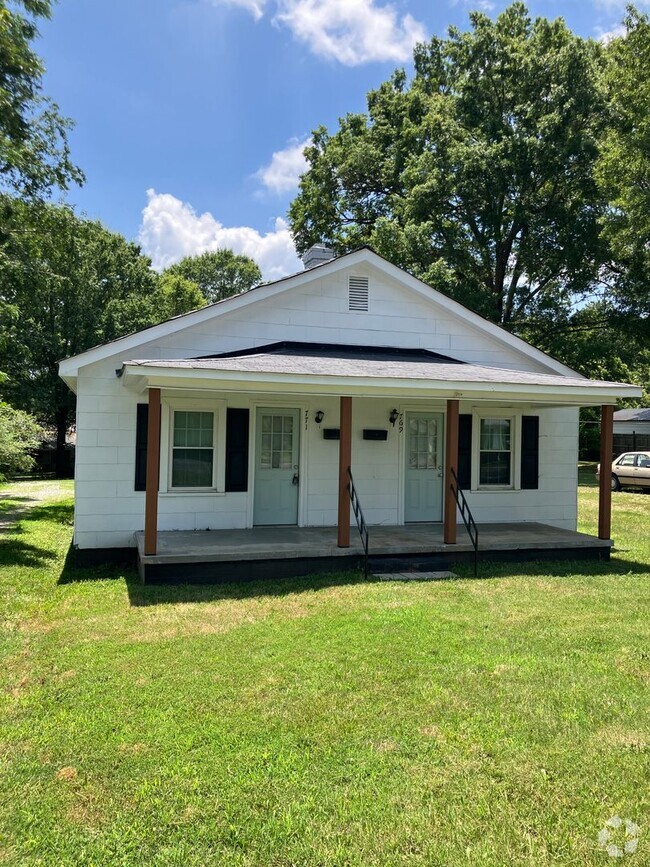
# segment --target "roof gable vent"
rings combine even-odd
[[[369,281],[368,277],[354,276],[348,276],[348,291],[349,311],[368,311],[369,307]]]

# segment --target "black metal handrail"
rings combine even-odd
[[[368,529],[354,483],[350,466],[347,471],[349,480],[347,487],[352,506],[353,511],[361,539],[364,552],[364,577],[368,578],[368,564],[369,536]]]
[[[474,577],[477,577],[478,565],[478,529],[462,489],[460,488],[455,470],[452,466],[450,470],[452,478],[451,487],[452,492],[474,549]]]

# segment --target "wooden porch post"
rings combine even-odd
[[[599,502],[599,524],[598,535],[600,539],[607,540],[611,539],[611,467],[613,456],[613,416],[614,406],[602,405],[601,410],[600,455]]]
[[[457,538],[457,505],[452,489],[452,481],[451,468],[458,474],[458,445],[459,423],[459,400],[448,400],[446,416],[446,439],[444,477],[444,544],[456,544]]]
[[[161,401],[159,388],[149,388],[149,398],[147,448],[146,477],[144,540],[144,555],[153,555],[157,554],[157,528],[160,452],[160,433]]]
[[[340,396],[340,429],[339,452],[339,485],[338,508],[338,537],[337,541],[338,547],[346,548],[350,547],[350,501],[348,489],[348,469],[351,465],[351,436],[352,398]]]

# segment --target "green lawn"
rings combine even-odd
[[[363,583],[355,575],[227,587],[142,588],[133,573],[107,569],[78,571],[66,559],[71,537],[72,501],[55,499],[26,512],[16,534],[0,537],[2,687],[0,710],[0,862],[19,865],[366,865],[593,865],[616,863],[598,848],[597,833],[614,813],[640,824],[639,852],[621,863],[650,865],[649,580],[650,574],[650,496],[624,493],[613,495],[617,552],[611,564],[543,564],[482,566],[483,580],[462,579],[432,583]],[[581,530],[595,530],[597,490],[585,487],[580,490]]]

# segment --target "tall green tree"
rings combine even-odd
[[[601,142],[597,176],[610,205],[603,218],[604,234],[611,246],[612,262],[605,277],[611,287],[619,316],[630,330],[640,334],[647,341],[650,337],[650,19],[630,6],[625,19],[626,31],[623,37],[612,40],[607,47],[604,83],[608,101],[610,124]]]
[[[59,378],[57,362],[63,358],[152,323],[151,299],[158,290],[158,277],[136,245],[107,230],[99,223],[78,218],[70,207],[0,197],[0,222],[7,228],[0,252],[0,368],[10,375],[5,394],[12,405],[34,414],[46,425],[56,427],[58,456],[61,461],[67,429],[73,418],[74,396]]]
[[[37,20],[50,17],[51,7],[49,0],[0,0],[0,191],[12,191],[25,196],[41,196],[49,194],[54,187],[65,190],[72,183],[83,182],[83,174],[71,161],[68,139],[71,122],[60,114],[57,105],[42,93],[44,66],[31,46],[38,34]]]
[[[13,408],[0,398],[0,482],[16,472],[27,472],[33,467],[35,462],[30,452],[37,448],[42,441],[45,432],[34,418],[27,413]],[[0,386],[7,381],[6,374],[0,372]]]
[[[205,306],[207,302],[196,284],[177,275],[164,274],[156,278],[156,285],[153,291],[145,295],[131,293],[126,296],[115,296],[108,303],[104,319],[104,333],[119,336],[149,327],[163,321]]]
[[[0,399],[0,481],[4,481],[7,477],[19,472],[27,472],[33,468],[35,462],[31,452],[38,448],[43,439],[45,432],[33,416],[21,410],[16,409]]]
[[[197,284],[207,303],[213,303],[227,297],[247,291],[261,281],[261,272],[257,264],[248,256],[235,254],[231,249],[221,249],[213,251],[207,251],[201,254],[187,257],[166,269],[165,274],[179,276]]]
[[[492,320],[514,328],[532,317],[545,323],[593,288],[606,253],[598,229],[604,205],[593,174],[602,125],[602,99],[597,76],[602,47],[573,34],[562,20],[530,19],[525,6],[517,1],[494,20],[479,12],[470,14],[471,29],[466,33],[452,27],[446,39],[435,38],[415,48],[415,75],[409,83],[403,70],[368,95],[368,113],[346,115],[333,135],[321,126],[306,151],[308,166],[288,215],[299,253],[323,240],[340,252],[366,244],[424,280],[444,290]]]

